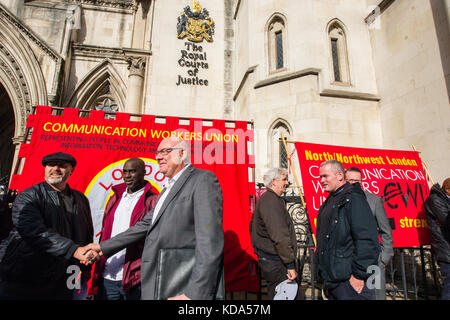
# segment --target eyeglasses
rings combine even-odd
[[[160,155],[162,156],[166,156],[171,152],[174,150],[181,149],[183,148],[164,148],[166,149],[157,150],[155,153],[156,156]]]
[[[347,182],[352,183],[361,183],[361,180],[353,179],[346,179]]]

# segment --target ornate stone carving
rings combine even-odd
[[[143,77],[145,72],[146,61],[145,57],[127,57],[126,60],[128,63],[128,69],[130,72],[129,76],[130,75],[138,75]]]
[[[31,109],[31,99],[28,87],[23,72],[9,51],[0,43],[0,68],[8,78],[10,83],[10,87],[12,87],[17,98],[18,98],[16,102],[23,107],[18,108],[20,119],[20,132],[24,133],[27,115]]]
[[[47,55],[54,61],[58,62],[62,60],[62,57],[55,51],[38,37],[34,32],[24,25],[23,25],[21,21],[16,18],[15,16],[11,15],[0,6],[0,19],[4,19],[7,20],[17,28],[24,35],[36,45]]]
[[[125,9],[132,10],[136,11],[138,6],[137,1],[133,0],[69,0],[70,3],[85,4],[95,6],[103,7],[107,7],[119,9]]]

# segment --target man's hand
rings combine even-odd
[[[85,247],[78,247],[75,252],[74,251],[73,257],[79,260],[80,262],[81,263],[85,265],[89,265],[93,263],[94,261],[98,260],[98,253],[97,253],[94,251],[87,251],[86,252]]]
[[[355,291],[359,294],[362,292],[364,285],[364,281],[356,278],[352,275],[349,281],[351,286],[352,286]]]
[[[82,247],[77,248],[73,256],[74,257],[79,260],[81,264],[89,265],[99,260],[101,255],[102,255],[101,249],[99,244],[95,244],[93,243],[83,247]]]
[[[288,280],[287,283],[293,282],[297,277],[298,275],[295,269],[288,269],[287,272],[287,276]]]
[[[168,300],[192,300],[184,294],[181,295],[177,296],[168,298]]]

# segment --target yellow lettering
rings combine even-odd
[[[44,129],[44,131],[51,131],[51,129],[47,129],[46,127],[47,125],[51,125],[53,123],[49,122],[46,122],[48,123],[45,123],[43,127]]]

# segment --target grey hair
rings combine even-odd
[[[269,168],[265,173],[263,177],[263,180],[265,187],[270,188],[268,187],[272,187],[272,181],[273,179],[277,180],[281,178],[281,174],[282,175],[288,176],[288,173],[286,169],[284,168]]]
[[[336,160],[329,160],[322,163],[321,163],[320,167],[323,167],[327,165],[330,165],[333,172],[336,173],[343,172],[341,173],[345,174],[345,170],[342,163]]]
[[[191,162],[191,156],[190,147],[188,143],[184,140],[177,136],[172,136],[162,140],[165,141],[169,141],[174,142],[176,143],[175,147],[177,148],[181,148],[183,151],[182,161],[186,164],[190,164]]]

